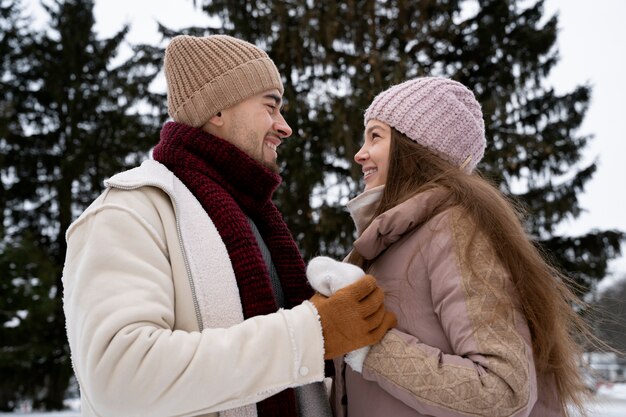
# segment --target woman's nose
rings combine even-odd
[[[367,153],[365,149],[364,150],[365,146],[362,146],[359,150],[354,156],[354,159],[356,163],[362,164],[367,158]]]

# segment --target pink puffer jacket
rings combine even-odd
[[[470,243],[472,224],[459,209],[450,209],[423,223],[442,194],[442,190],[433,190],[416,196],[377,217],[355,242],[354,247],[368,259],[376,259],[369,271],[385,291],[387,307],[397,315],[398,326],[387,334],[380,343],[372,347],[365,361],[362,376],[338,360],[335,388],[335,410],[337,416],[361,417],[418,416],[456,417],[479,416],[562,416],[555,385],[549,376],[536,376],[529,330],[508,272],[499,262],[490,243],[480,234]],[[369,220],[352,212],[358,227]],[[360,206],[358,212],[372,212]]]

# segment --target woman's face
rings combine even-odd
[[[364,142],[359,151],[355,154],[354,159],[358,164],[362,166],[362,171],[364,176],[365,190],[367,190],[386,183],[389,163],[389,156],[391,137],[391,128],[385,123],[375,120],[370,120],[366,126],[364,136]]]

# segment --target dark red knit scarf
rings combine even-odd
[[[305,274],[305,266],[300,253],[281,215],[270,199],[281,181],[281,177],[261,165],[229,142],[183,124],[171,122],[165,124],[161,132],[161,140],[153,151],[153,157],[169,169],[183,182],[199,201],[215,225],[227,249],[236,277],[245,318],[277,312],[278,308],[274,297],[269,274],[256,239],[247,220],[246,215],[254,221],[271,253],[285,296],[285,308],[294,307],[312,296],[312,289],[308,286]],[[257,410],[260,417],[280,416],[291,417],[298,416],[294,390],[288,389],[257,404]],[[267,352],[257,352],[261,356]]]

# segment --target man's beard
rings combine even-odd
[[[262,161],[257,161],[259,162],[264,166],[273,172],[277,174],[281,173],[280,172],[280,168],[277,162],[268,162],[264,160],[260,160]]]
[[[261,142],[260,152],[251,152],[257,149],[255,145],[257,144],[256,136],[254,132],[249,132],[245,141],[245,146],[251,150],[247,151],[246,149],[242,150],[249,155],[253,159],[263,166],[275,173],[278,174],[280,173],[280,168],[277,161],[266,161],[264,158],[264,153],[266,145],[264,138]]]

